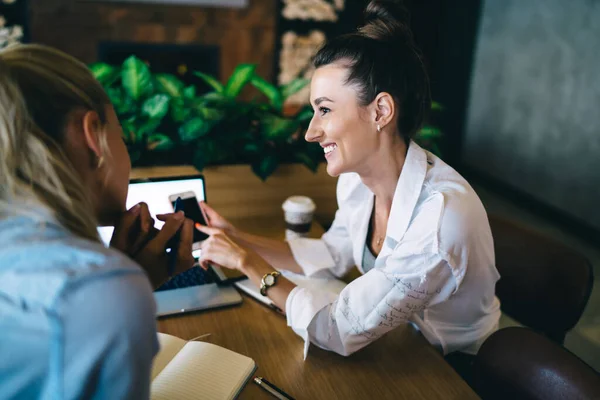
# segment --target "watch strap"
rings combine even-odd
[[[275,285],[277,281],[277,277],[281,275],[282,274],[278,271],[274,271],[264,275],[261,280],[260,292],[262,296],[267,296],[266,292],[268,288]],[[273,279],[273,283],[269,284],[267,282],[267,277],[272,275]]]

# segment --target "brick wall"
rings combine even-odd
[[[87,63],[96,62],[98,43],[102,41],[208,45],[220,46],[220,77],[228,77],[238,63],[246,62],[258,64],[258,73],[268,80],[273,78],[274,57],[276,26],[276,0],[250,0],[249,6],[243,9],[171,5],[83,2],[76,0],[30,0],[30,15],[31,41],[59,48]]]

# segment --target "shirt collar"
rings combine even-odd
[[[408,149],[406,158],[395,191],[390,214],[388,221],[387,236],[399,242],[406,232],[415,208],[419,199],[428,168],[427,155],[425,151],[419,146],[415,142],[411,141]]]

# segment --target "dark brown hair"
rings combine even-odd
[[[335,63],[342,63],[350,70],[345,83],[356,87],[360,104],[365,106],[371,103],[380,92],[388,92],[394,99],[399,110],[398,129],[407,142],[415,135],[422,125],[426,112],[430,110],[431,102],[429,82],[420,51],[416,46],[409,25],[409,14],[401,1],[389,0],[371,0],[365,11],[365,24],[354,33],[346,34],[329,41],[316,55],[313,62],[316,68]]]

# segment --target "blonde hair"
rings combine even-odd
[[[103,128],[107,123],[106,106],[111,102],[102,87],[83,63],[60,51],[41,45],[16,45],[0,51],[0,218],[18,215],[31,215],[45,222],[49,216],[76,235],[92,240],[98,240],[97,219],[89,191],[85,186],[81,177],[67,156],[64,147],[65,129],[73,111],[80,110],[95,111],[99,115],[101,123],[100,144],[103,150],[107,150],[106,136]]]

